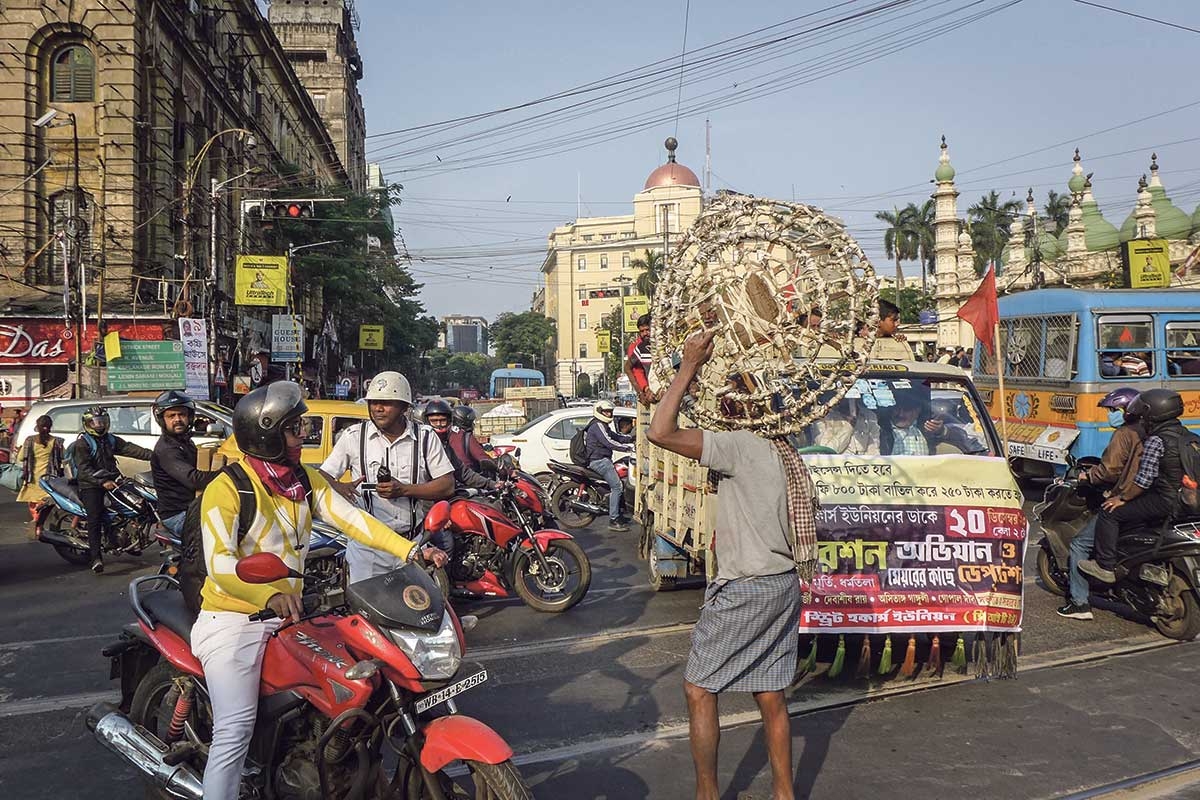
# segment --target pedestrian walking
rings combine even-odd
[[[800,578],[812,579],[817,558],[814,488],[798,452],[783,438],[770,439],[750,431],[717,432],[677,426],[681,400],[702,366],[712,356],[714,331],[692,335],[684,345],[680,367],[657,407],[648,432],[651,443],[697,461],[720,477],[717,490],[719,501],[713,541],[718,566],[715,579],[707,588],[698,621],[694,627],[685,677],[691,747],[696,772],[696,800],[716,800],[719,731],[718,696],[725,692],[751,692],[760,711],[773,782],[772,800],[793,800],[790,724],[783,692],[794,676],[797,660],[799,619],[801,604]]]
[[[42,415],[35,422],[35,434],[27,438],[21,448],[19,458],[22,465],[22,487],[17,495],[17,501],[27,503],[32,520],[34,538],[40,537],[41,530],[37,523],[37,508],[48,496],[38,483],[42,477],[59,477],[63,476],[64,450],[64,442],[62,438],[52,436],[52,419],[47,415]]]

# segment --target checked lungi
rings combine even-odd
[[[691,650],[685,673],[688,682],[712,692],[736,691],[743,692],[781,691],[793,680],[797,664],[798,627],[801,604],[801,593],[796,571],[774,575],[736,579],[708,586],[698,620],[691,633]]]

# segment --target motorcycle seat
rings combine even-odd
[[[152,620],[180,636],[191,647],[191,629],[197,618],[186,607],[182,592],[172,589],[149,592],[141,596],[141,605]]]
[[[81,501],[78,494],[78,487],[69,479],[65,477],[45,477],[43,480],[51,491],[64,497],[78,505],[82,505]]]
[[[603,476],[587,467],[583,467],[575,464],[555,461],[550,461],[549,465],[553,471],[563,473],[592,482],[605,483]]]

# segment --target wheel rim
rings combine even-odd
[[[464,762],[467,769],[467,774],[452,778],[443,771],[436,772],[435,777],[442,792],[448,800],[489,800],[501,797],[484,779],[478,777],[479,773],[471,762]],[[408,768],[408,785],[407,796],[418,800],[431,800],[428,789],[424,784],[419,767],[412,765]]]
[[[531,554],[527,556],[517,579],[523,582],[527,589],[544,601],[553,601],[569,598],[582,582],[582,569],[580,564],[568,553],[552,545],[543,554],[550,571],[545,570],[540,560]]]

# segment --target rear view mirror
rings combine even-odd
[[[265,584],[291,577],[301,577],[303,576],[288,567],[276,554],[268,552],[259,552],[238,560],[235,570],[238,578],[246,583],[257,584]]]
[[[224,425],[218,422],[212,422],[207,425],[205,431],[208,436],[223,438],[227,435]]]
[[[435,503],[425,517],[424,524],[425,530],[430,533],[435,533],[439,532],[446,526],[449,521],[450,511],[450,506],[447,501],[443,500]]]

